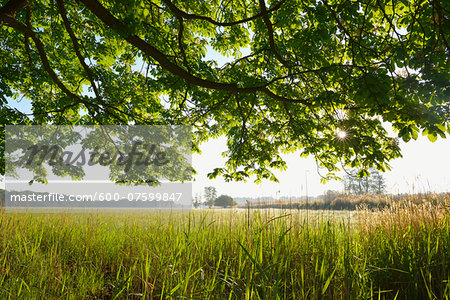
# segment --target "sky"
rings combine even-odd
[[[330,181],[325,185],[321,183],[313,157],[301,158],[299,152],[281,156],[287,161],[288,170],[275,172],[279,182],[264,181],[260,184],[256,184],[251,180],[247,182],[234,182],[228,183],[220,178],[209,180],[206,175],[217,167],[223,166],[225,161],[221,154],[226,148],[225,138],[219,138],[205,143],[201,146],[202,154],[193,156],[193,165],[198,174],[193,184],[193,194],[202,194],[205,186],[215,186],[218,194],[225,194],[235,197],[287,197],[310,196],[316,196],[322,194],[328,190],[334,190],[343,191],[343,183],[339,181]],[[410,140],[407,144],[400,140],[400,146],[403,157],[390,162],[392,170],[382,174],[386,178],[387,192],[395,194],[402,193],[435,192],[450,192],[450,140],[440,138],[433,143],[423,136],[419,136],[418,140]]]

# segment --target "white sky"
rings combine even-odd
[[[306,180],[308,184],[308,196],[315,196],[323,193],[327,190],[343,190],[343,185],[341,181],[331,181],[325,185],[320,182],[320,178],[313,158],[300,158],[300,152],[282,156],[287,162],[288,169],[283,172],[276,172],[279,183],[264,181],[260,184],[256,184],[251,180],[247,182],[237,182],[227,183],[221,178],[211,180],[207,179],[207,173],[211,172],[214,168],[223,166],[225,161],[221,154],[226,148],[225,137],[207,142],[201,146],[202,154],[193,156],[193,165],[198,173],[196,180],[193,184],[193,194],[202,194],[205,186],[212,186],[216,187],[218,194],[227,194],[233,197],[253,197],[268,196],[277,197],[277,191],[280,191],[278,196],[293,196],[306,195]],[[389,193],[438,192],[450,192],[450,139],[439,139],[432,144],[426,137],[419,136],[418,140],[411,140],[407,143],[401,141],[400,146],[402,150],[403,158],[397,159],[390,162],[393,171],[384,173]]]

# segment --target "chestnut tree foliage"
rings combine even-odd
[[[401,155],[396,136],[390,138],[383,126],[384,122],[391,124],[405,142],[424,133],[431,141],[450,132],[449,111],[450,2],[435,0],[253,0],[224,1],[220,0],[49,0],[0,0],[0,99],[2,124],[186,124],[194,127],[194,149],[198,149],[198,144],[214,137],[226,135],[228,146],[226,167],[213,170],[211,177],[222,175],[228,180],[241,180],[254,175],[257,181],[266,178],[275,179],[271,170],[287,168],[279,154],[301,150],[304,156],[313,155],[319,167],[327,170],[325,178],[333,178],[340,167],[358,168],[360,177],[366,175],[368,168],[387,169],[388,161]],[[16,97],[32,103],[32,114],[28,115],[7,103]]]

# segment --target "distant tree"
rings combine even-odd
[[[193,205],[196,209],[197,208],[202,204],[202,197],[198,194],[196,194],[193,198]]]
[[[209,186],[204,188],[205,198],[205,203],[210,207],[214,204],[217,197],[217,193],[216,188],[212,186]]]
[[[386,187],[385,180],[382,174],[377,170],[372,168],[366,173],[371,176],[360,177],[360,172],[357,172],[357,170],[350,170],[343,180],[344,186],[347,193],[354,194],[358,195],[371,193],[376,194],[382,194],[386,191]]]
[[[371,179],[372,177],[371,184],[371,192],[375,194],[384,194],[386,191],[386,182],[384,177],[378,170],[374,169],[371,173]]]
[[[323,196],[323,199],[328,202],[330,202],[332,201],[339,196],[343,195],[341,194],[343,193],[338,191],[332,190],[327,190]]]
[[[346,193],[353,194],[362,194],[364,193],[363,182],[364,178],[358,178],[354,173],[354,171],[349,171],[349,172],[345,177],[343,181]]]
[[[234,199],[230,196],[226,195],[221,195],[216,199],[214,203],[216,207],[217,206],[226,207],[230,207],[235,205]]]

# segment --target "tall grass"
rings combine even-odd
[[[104,214],[0,214],[0,299],[179,299],[183,298],[206,299],[411,299],[450,299],[450,221],[448,209],[449,198],[435,199],[428,201],[404,201],[376,211],[361,209],[356,212],[306,212],[302,210],[195,210],[190,213]]]

